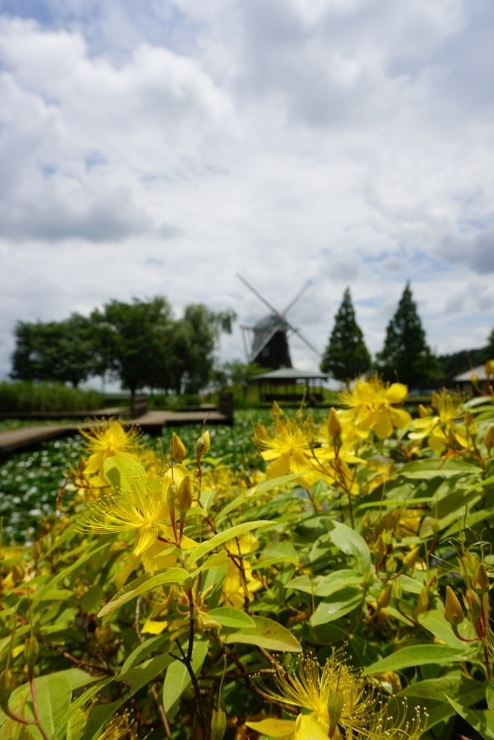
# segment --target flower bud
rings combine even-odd
[[[431,592],[428,586],[424,585],[418,597],[417,603],[413,613],[416,619],[421,615],[429,611],[431,607]]]
[[[211,740],[223,740],[226,730],[226,715],[223,709],[219,708],[218,710],[213,709],[212,713],[211,726]]]
[[[329,726],[328,737],[333,737],[337,729],[339,720],[340,720],[343,710],[345,699],[343,692],[337,690],[330,692],[327,702],[327,708],[329,719]]]
[[[417,546],[410,551],[403,559],[403,565],[408,569],[412,569],[418,561],[420,552],[420,548]]]
[[[494,424],[489,426],[489,428],[485,436],[484,441],[485,446],[490,450],[494,445]]]
[[[376,554],[378,554],[381,560],[384,558],[387,553],[388,550],[383,538],[381,534],[380,533],[375,543],[374,550]]]
[[[380,593],[377,600],[378,605],[380,610],[381,609],[386,607],[390,605],[389,604],[391,599],[393,588],[392,584],[388,584]]]
[[[476,590],[479,590],[483,593],[489,591],[489,579],[484,565],[481,561],[478,566],[473,576],[472,580],[472,584]]]
[[[171,443],[171,454],[173,458],[179,462],[182,462],[186,455],[186,450],[185,446],[179,436],[175,433],[173,433]]]
[[[14,689],[14,683],[11,671],[7,668],[1,672],[0,677],[0,707],[5,713],[8,709],[8,705],[10,697]]]
[[[336,437],[340,436],[342,431],[342,427],[338,417],[337,413],[333,407],[332,407],[329,412],[327,424],[328,433],[330,437]]]
[[[473,624],[475,625],[479,618],[482,607],[482,605],[478,595],[471,588],[467,588],[464,597],[465,604],[468,611]]]
[[[172,481],[169,485],[167,489],[166,498],[168,507],[171,515],[175,512],[176,504],[177,489],[177,485]]]
[[[186,513],[191,508],[192,502],[192,493],[190,477],[187,474],[182,480],[178,488],[176,495],[176,506],[180,513]]]
[[[33,670],[38,658],[39,652],[39,645],[36,636],[32,635],[26,638],[25,649],[25,658],[29,673],[32,673]]]
[[[447,621],[454,627],[461,623],[464,619],[463,611],[460,603],[456,595],[449,585],[446,588],[446,594],[444,611],[444,615]]]
[[[196,457],[199,459],[203,455],[209,451],[210,447],[210,435],[209,431],[205,431],[199,438],[196,444]]]

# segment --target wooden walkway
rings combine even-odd
[[[37,425],[26,427],[0,433],[0,458],[26,450],[36,448],[43,442],[74,435],[82,428],[86,429],[92,426],[105,424],[105,417],[98,420],[49,426]],[[164,427],[195,424],[218,425],[233,425],[233,419],[222,414],[216,410],[206,408],[202,410],[188,411],[150,411],[135,419],[123,421],[124,425],[140,427],[143,432],[155,436],[160,436]],[[105,415],[115,417],[129,412],[129,409],[119,409],[110,409]],[[94,416],[101,416],[101,414],[94,414]]]

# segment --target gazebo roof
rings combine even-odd
[[[487,376],[485,370],[485,364],[475,367],[465,372],[458,374],[454,376],[453,381],[458,382],[471,382],[472,376],[476,376],[479,381],[483,381],[487,379]]]
[[[302,380],[328,380],[328,375],[323,373],[305,370],[299,370],[295,368],[279,368],[279,369],[253,376],[250,380],[253,382],[257,382],[270,381],[275,382],[279,381],[282,382]]]

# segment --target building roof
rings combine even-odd
[[[327,374],[305,370],[299,370],[295,368],[279,368],[279,369],[253,376],[252,375],[251,382],[270,381],[282,381],[311,380],[319,379],[320,380],[328,380],[328,375]]]
[[[483,381],[487,380],[487,376],[485,370],[485,364],[483,364],[470,369],[462,373],[458,374],[453,377],[453,381],[458,382],[471,382],[472,376],[476,376],[479,381]]]

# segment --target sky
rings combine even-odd
[[[349,287],[358,321],[371,354],[382,349],[386,329],[408,280],[432,351],[441,354],[485,346],[494,321],[494,2],[487,0],[116,0],[0,0],[0,379],[10,373],[16,321],[62,321],[74,311],[85,315],[110,301],[166,295],[178,319],[187,303],[204,303],[213,310],[235,309],[238,317],[232,336],[222,336],[218,360],[246,360],[241,325],[251,326],[269,310],[235,275],[239,272],[280,312],[309,280],[311,285],[286,316],[322,353],[327,343],[345,288]],[[292,362],[301,369],[317,369],[318,359],[295,334],[291,342]]]

